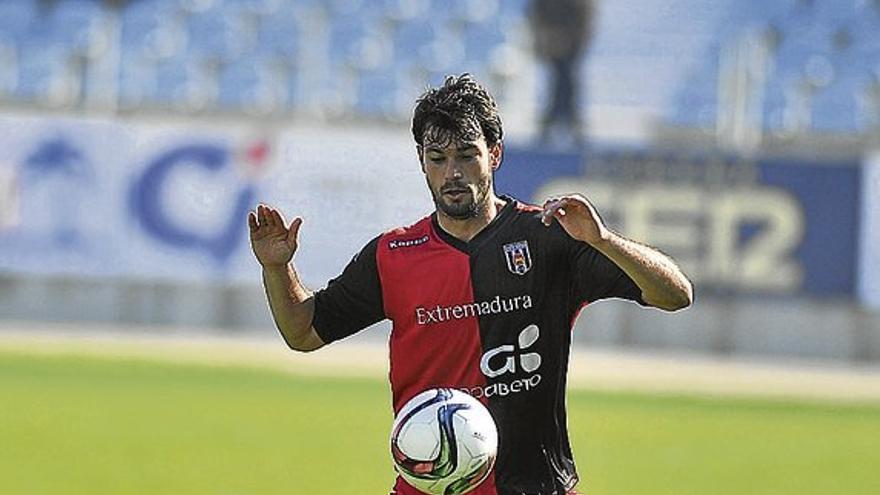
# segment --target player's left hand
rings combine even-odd
[[[608,239],[611,234],[594,207],[585,197],[579,194],[573,194],[564,196],[552,198],[545,201],[541,215],[542,222],[548,227],[554,219],[559,222],[566,232],[575,239],[588,243],[592,245]]]

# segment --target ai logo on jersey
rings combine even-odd
[[[503,245],[508,268],[513,273],[519,275],[523,275],[529,271],[532,266],[532,262],[527,241],[525,240]]]
[[[515,373],[517,369],[516,360],[514,356],[517,350],[524,351],[536,343],[540,336],[540,331],[537,325],[532,324],[521,331],[518,337],[517,346],[510,344],[496,347],[485,352],[481,358],[480,365],[481,370],[486,377],[493,378],[508,373]],[[520,352],[519,356],[520,367],[526,372],[530,373],[536,371],[541,365],[541,355],[535,352]],[[497,362],[493,365],[493,361],[498,361],[495,356],[504,357],[503,365],[499,366]]]
[[[462,389],[476,398],[502,397],[523,392],[528,392],[535,389],[542,382],[542,375],[538,371],[542,363],[542,357],[533,347],[539,339],[540,331],[537,325],[532,324],[525,328],[519,333],[516,344],[505,344],[486,351],[480,359],[480,369],[486,377],[493,380],[485,386]],[[523,376],[520,371],[529,374]]]

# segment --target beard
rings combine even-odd
[[[437,210],[441,211],[447,216],[456,220],[467,220],[476,217],[488,208],[489,194],[491,187],[491,176],[487,176],[477,184],[470,185],[460,182],[450,182],[445,184],[436,191],[428,181],[428,186]],[[449,190],[465,190],[469,191],[460,200],[454,201],[446,197],[443,193]]]

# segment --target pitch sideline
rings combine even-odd
[[[571,387],[581,389],[717,396],[758,397],[860,403],[880,403],[880,366],[854,366],[830,362],[787,361],[775,362],[687,355],[666,355],[577,348],[572,351],[569,382]],[[305,375],[322,375],[382,378],[387,375],[387,347],[380,343],[340,342],[325,350],[306,354],[290,352],[280,339],[234,336],[206,335],[204,329],[159,329],[148,327],[83,326],[79,325],[2,322],[0,326],[0,350],[37,355],[74,355],[220,366],[254,367]]]

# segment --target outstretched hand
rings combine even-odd
[[[568,234],[573,238],[593,245],[608,239],[610,233],[593,205],[583,196],[579,194],[573,194],[549,199],[544,203],[541,218],[544,225],[549,226],[555,218]]]
[[[266,267],[284,266],[289,263],[298,247],[298,233],[302,222],[302,218],[297,217],[288,225],[280,212],[274,208],[260,204],[255,211],[248,212],[248,223],[252,250],[260,264]]]

